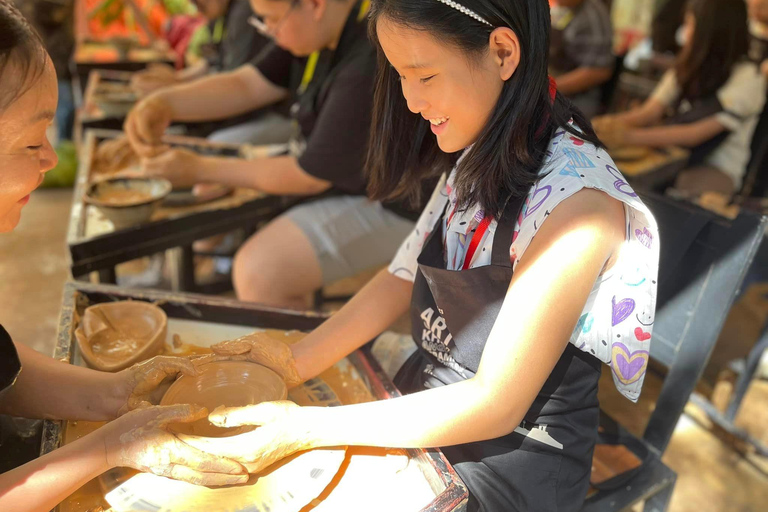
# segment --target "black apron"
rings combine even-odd
[[[679,125],[691,124],[713,116],[725,110],[716,95],[713,95],[704,99],[699,99],[693,102],[683,99],[679,102],[674,115],[664,121],[666,125]],[[691,153],[688,162],[688,167],[704,165],[708,156],[724,143],[731,133],[728,129],[719,134],[691,149]]]
[[[300,157],[306,148],[306,138],[313,132],[318,116],[319,109],[318,104],[327,96],[336,76],[341,68],[340,63],[346,59],[354,57],[357,52],[366,50],[361,46],[357,46],[347,49],[354,41],[357,34],[363,30],[367,30],[367,14],[370,4],[360,0],[355,4],[347,19],[335,51],[326,50],[314,53],[308,57],[297,93],[297,100],[291,105],[290,112],[292,123],[292,134],[289,144],[289,153],[296,158]],[[346,52],[339,52],[340,48],[345,48]]]
[[[508,427],[516,431],[496,439],[441,448],[469,489],[468,511],[575,511],[580,509],[588,488],[593,450],[597,434],[599,414],[597,387],[600,374],[600,361],[569,344],[520,425]],[[509,253],[514,226],[524,198],[509,200],[498,223],[493,243],[490,265],[461,271],[446,270],[440,221],[427,239],[418,260],[419,270],[415,279],[411,305],[412,334],[419,348],[406,362],[395,377],[395,383],[404,394],[466,380],[475,375],[488,337],[498,315],[513,274]]]
[[[21,370],[21,365],[19,357],[11,338],[7,331],[0,324],[0,397],[4,390],[14,384]]]

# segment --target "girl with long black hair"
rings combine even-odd
[[[649,99],[637,109],[595,120],[595,125],[606,143],[612,146],[637,146],[660,147],[675,145],[691,148],[689,166],[678,175],[674,188],[689,196],[696,197],[705,192],[715,192],[729,196],[740,189],[751,153],[752,138],[766,99],[766,79],[755,62],[748,59],[748,38],[747,7],[744,0],[691,0],[686,4],[683,31],[686,42],[678,57],[674,68],[666,73]]]
[[[655,220],[618,171],[582,115],[557,92],[547,73],[549,10],[546,0],[373,0],[369,30],[380,55],[373,125],[368,160],[371,193],[377,198],[417,196],[423,179],[441,177],[417,224],[388,269],[380,273],[341,310],[296,345],[286,346],[256,335],[213,347],[218,354],[268,362],[294,384],[312,377],[379,334],[410,307],[413,340],[399,368],[388,367],[404,397],[386,401],[330,408],[311,408],[280,402],[214,412],[209,419],[220,425],[257,424],[260,428],[239,436],[218,440],[183,436],[184,441],[206,451],[265,466],[297,450],[319,446],[362,445],[393,447],[441,447],[470,490],[469,510],[526,511],[578,510],[586,496],[599,417],[597,386],[603,362],[609,365],[617,388],[632,401],[638,399],[647,365],[655,305],[659,239]]]

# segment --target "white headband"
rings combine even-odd
[[[452,0],[436,0],[469,16],[478,21],[491,27],[493,27],[493,25],[478,14],[464,6]]]

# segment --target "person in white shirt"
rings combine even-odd
[[[667,72],[649,99],[640,107],[625,113],[604,117],[595,121],[598,133],[609,146],[638,146],[661,147],[673,145],[690,148],[692,152],[688,167],[677,176],[675,188],[693,198],[709,191],[730,196],[740,188],[750,156],[750,143],[766,99],[766,79],[756,64],[748,60],[747,9],[743,0],[691,0],[686,11],[684,29],[686,43],[678,58],[675,68]]]

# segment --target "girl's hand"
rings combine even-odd
[[[291,348],[286,344],[261,332],[256,332],[234,340],[224,341],[212,346],[214,354],[210,356],[203,356],[194,360],[196,365],[218,360],[245,360],[260,364],[272,370],[281,376],[289,389],[298,385],[304,380],[299,375]]]
[[[129,467],[161,476],[168,477],[199,485],[228,485],[246,483],[249,477],[244,467],[234,461],[204,453],[182,442],[166,429],[170,423],[189,423],[206,417],[208,413],[206,409],[191,405],[174,405],[145,408],[133,411],[108,424],[96,432],[103,437],[106,461],[109,467]]]
[[[302,409],[291,401],[276,401],[238,408],[218,408],[209,415],[209,421],[218,426],[227,427],[254,425],[258,427],[253,431],[231,437],[209,438],[179,434],[180,439],[194,448],[208,453],[235,460],[243,464],[250,473],[258,473],[272,464],[297,452],[317,447],[309,434],[309,428],[306,423],[297,420],[296,413]]]
[[[632,130],[624,123],[609,116],[597,120],[593,125],[596,133],[600,139],[609,149],[613,149],[626,146],[631,143],[629,135]]]
[[[117,412],[117,417],[137,408],[147,407],[158,404],[172,382],[181,374],[193,376],[197,375],[197,369],[190,359],[186,358],[169,356],[158,356],[130,367],[116,374],[119,381],[118,388],[118,396],[123,397],[122,404]]]

